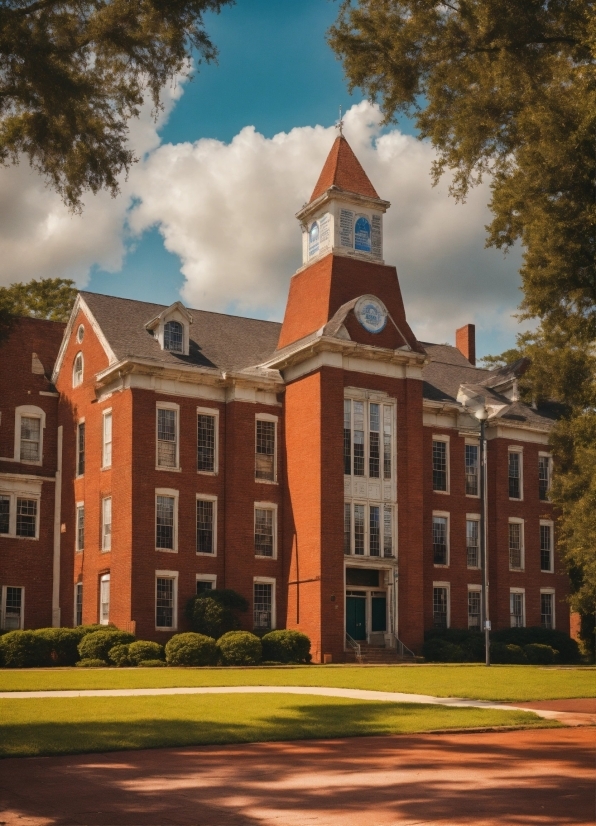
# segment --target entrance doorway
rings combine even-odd
[[[387,632],[387,601],[385,592],[372,592],[371,597],[371,632]]]
[[[352,595],[346,596],[346,630],[348,635],[357,641],[366,640],[366,596],[363,592],[362,595]]]

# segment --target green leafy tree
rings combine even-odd
[[[71,208],[80,209],[83,191],[106,188],[115,196],[120,174],[128,171],[135,158],[127,142],[127,125],[130,118],[137,117],[146,98],[151,100],[156,112],[160,107],[161,90],[178,75],[187,71],[192,56],[208,61],[215,59],[216,51],[204,27],[205,12],[217,12],[231,0],[40,0],[4,0],[0,5],[0,163],[15,163],[25,154],[33,167],[43,175]]]
[[[61,322],[67,322],[77,295],[76,283],[69,279],[53,278],[47,279],[33,280],[26,283],[14,283],[7,287],[0,287],[0,311],[11,317],[20,316],[25,316]]]

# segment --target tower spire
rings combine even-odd
[[[343,137],[343,130],[344,122],[342,116],[342,107],[340,104],[339,109],[339,119],[336,123],[336,127],[339,131],[339,135]]]

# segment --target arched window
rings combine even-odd
[[[73,387],[77,387],[82,383],[83,379],[83,354],[79,352],[76,356],[74,360],[73,367],[73,377],[72,379]]]
[[[183,328],[181,323],[177,321],[168,321],[164,326],[164,349],[169,351],[178,352],[183,352]]]

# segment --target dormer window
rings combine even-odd
[[[168,321],[164,326],[164,350],[183,353],[183,328],[181,323],[177,321]]]
[[[72,381],[73,387],[77,387],[82,383],[83,379],[83,357],[82,353],[78,353],[75,358],[73,365],[73,376]]]

